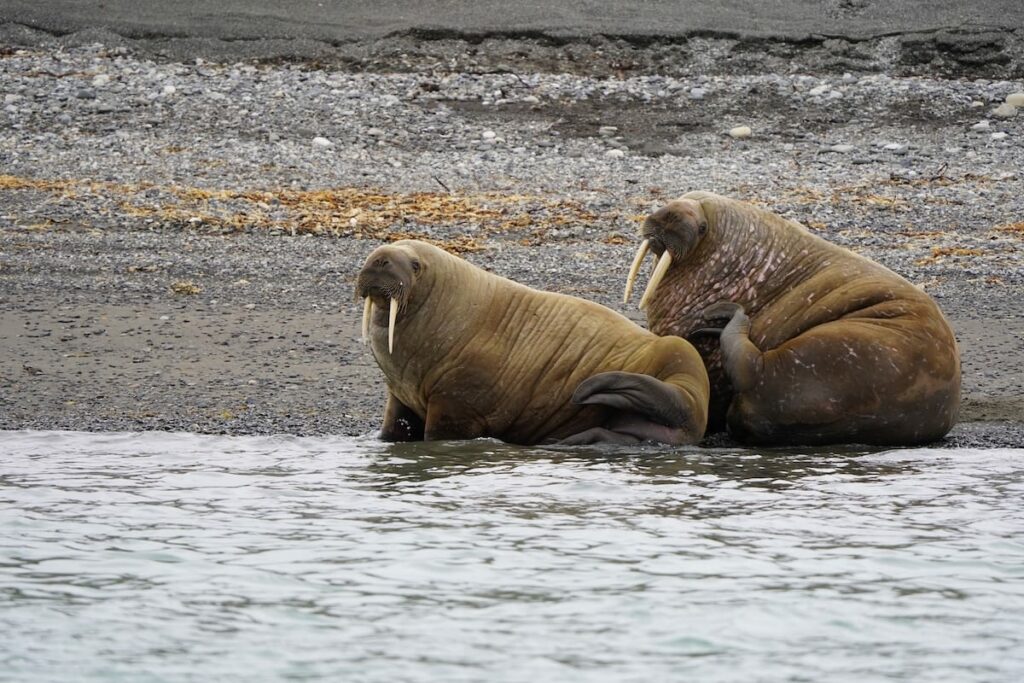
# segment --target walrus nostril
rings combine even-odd
[[[373,263],[374,266],[378,268],[386,268],[389,264],[389,260],[385,258],[377,258]]]

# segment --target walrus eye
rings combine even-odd
[[[702,221],[698,226],[698,232],[700,236],[704,236],[706,234],[708,226],[706,221]]]
[[[420,270],[420,263],[418,260],[414,260],[411,262],[411,266],[414,273],[418,273]]]

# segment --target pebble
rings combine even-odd
[[[750,127],[746,126],[739,126],[733,128],[728,131],[729,136],[735,139],[744,139],[752,136],[752,131]]]
[[[75,97],[79,99],[96,99],[97,95],[95,91],[89,88],[80,88],[75,92]]]
[[[1005,103],[1016,107],[1020,108],[1024,107],[1024,92],[1015,92],[1007,95],[1005,99]]]
[[[609,158],[621,158],[625,156],[625,151],[618,149],[612,149],[605,152],[605,156]]]
[[[853,152],[856,148],[855,146],[847,144],[838,144],[832,146],[827,149],[830,151],[840,153],[848,153]]]
[[[695,87],[690,90],[688,95],[690,99],[695,100],[700,100],[704,98],[707,94],[707,90],[699,87]]]
[[[991,139],[996,141],[1006,139],[1008,136],[1007,132],[999,131],[991,134]]]
[[[320,148],[329,148],[334,146],[334,143],[328,139],[324,137],[318,136],[313,138],[312,142],[313,146]]]
[[[600,126],[598,130],[599,135],[603,137],[611,137],[618,131],[618,127],[614,126],[606,125],[604,126]]]
[[[989,120],[983,120],[971,126],[971,130],[978,131],[984,131],[989,129],[991,124]]]
[[[110,82],[110,76],[106,74],[98,74],[92,78],[92,85],[95,87],[102,87],[106,85]]]
[[[1000,118],[1011,118],[1017,114],[1017,107],[1009,103],[1004,103],[992,111],[993,115]]]
[[[820,85],[811,89],[808,93],[811,96],[819,96],[824,94],[830,90],[829,85]]]
[[[167,96],[175,94],[177,90],[175,86],[167,84],[169,85],[164,85],[161,91],[162,95]]]
[[[539,98],[533,95],[528,95],[522,99],[523,102],[529,104],[539,104],[540,100]]]
[[[481,134],[482,139],[487,140],[494,140],[497,136],[495,132],[490,130],[486,130]]]

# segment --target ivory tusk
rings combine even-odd
[[[623,303],[627,303],[632,293],[636,277],[644,259],[648,251],[649,240],[644,239],[639,246],[638,250],[631,265],[627,279]]]
[[[650,299],[671,265],[672,259],[670,252],[666,249],[661,256],[649,281],[646,289],[641,299],[639,307],[642,310],[646,308]]]
[[[369,340],[370,319],[371,321],[373,303],[371,298],[367,296],[364,301],[364,306],[362,322],[362,340],[363,344],[367,344]]]
[[[399,305],[398,299],[391,298],[389,308],[388,346],[389,354],[393,352],[395,328]]]

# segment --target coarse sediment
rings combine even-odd
[[[351,294],[356,269],[378,241],[407,235],[435,241],[491,270],[533,286],[583,296],[642,319],[619,301],[639,219],[662,202],[691,189],[707,189],[758,203],[798,220],[828,239],[879,261],[932,293],[955,326],[964,356],[964,421],[946,442],[953,445],[1020,445],[1024,440],[1022,386],[1024,201],[1021,190],[1023,115],[995,116],[1009,94],[1024,91],[1021,80],[917,64],[914,68],[805,65],[763,49],[757,66],[702,67],[713,51],[691,42],[685,59],[668,50],[658,67],[658,45],[631,46],[642,63],[626,70],[586,64],[594,44],[553,45],[547,54],[533,42],[486,38],[477,52],[452,61],[393,57],[413,37],[394,38],[376,66],[369,61],[185,61],[109,34],[60,38],[7,28],[0,43],[0,340],[0,428],[161,429],[235,433],[368,433],[380,419],[383,380],[358,338],[359,309]],[[495,57],[516,52],[527,56],[501,67]],[[735,139],[727,131],[746,126],[751,136]]]

